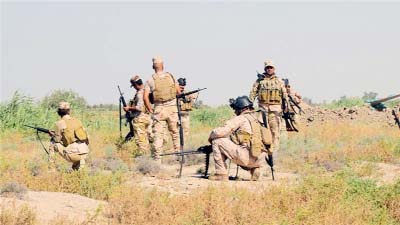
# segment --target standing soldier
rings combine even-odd
[[[270,128],[272,135],[273,143],[273,147],[269,153],[272,157],[272,151],[279,151],[280,133],[281,123],[282,105],[285,105],[285,113],[288,109],[288,98],[287,94],[286,89],[282,80],[276,76],[275,71],[275,66],[272,61],[266,60],[264,63],[264,71],[265,71],[253,85],[249,98],[253,102],[257,96],[258,100],[258,105],[261,110],[265,110],[268,114],[268,124]]]
[[[139,153],[144,154],[148,152],[150,148],[149,149],[148,129],[150,122],[150,117],[146,110],[143,99],[144,85],[142,79],[137,75],[130,79],[131,86],[137,91],[130,105],[124,108],[124,112],[132,112],[134,133],[136,143],[138,147]]]
[[[259,169],[262,165],[262,161],[266,158],[266,153],[270,147],[271,141],[270,131],[262,126],[260,122],[258,113],[253,111],[253,104],[247,96],[240,96],[229,105],[235,110],[235,117],[227,121],[223,127],[218,127],[212,131],[209,137],[209,141],[212,145],[214,161],[215,161],[215,175],[210,177],[211,180],[228,180],[228,173],[226,161],[228,158],[241,167],[246,170],[249,170],[251,175],[251,180],[258,180],[260,173]]]
[[[175,151],[178,151],[180,146],[179,137],[177,108],[176,99],[176,95],[181,93],[180,92],[178,84],[172,74],[168,72],[164,72],[164,66],[163,61],[159,56],[152,59],[155,72],[146,83],[144,93],[144,102],[147,109],[152,114],[154,139],[153,143],[154,147],[154,152],[153,156],[155,160],[161,163],[160,155],[162,151],[164,139],[163,136],[165,124],[167,124],[167,127],[172,137],[173,147]],[[150,99],[150,93],[152,94],[154,103],[154,110],[152,109]]]
[[[189,114],[191,110],[192,112],[193,106],[198,96],[198,93],[194,93],[183,98],[179,99],[181,108],[181,116],[182,126],[184,133],[184,141],[188,140],[190,128],[190,116]],[[179,78],[178,81],[181,93],[185,93],[186,79],[184,78]]]
[[[50,163],[54,165],[55,161],[55,152],[58,152],[63,158],[72,163],[72,170],[78,170],[85,167],[85,160],[89,152],[89,148],[88,147],[89,141],[87,133],[82,124],[81,121],[70,116],[70,104],[67,102],[60,102],[57,113],[62,118],[56,122],[56,126],[55,131],[51,131],[51,135],[52,137],[49,149],[49,159]]]

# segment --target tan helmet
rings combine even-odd
[[[269,67],[274,67],[275,69],[275,63],[274,65],[273,61],[267,59],[267,60],[264,61],[264,67],[271,66]]]
[[[70,109],[70,104],[67,102],[59,102],[58,110],[59,109]]]
[[[155,58],[154,56],[152,60],[153,64],[162,64],[164,62],[162,58],[160,56],[156,56]]]

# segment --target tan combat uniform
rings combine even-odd
[[[150,93],[153,93],[154,101],[153,127],[154,140],[153,142],[154,148],[154,159],[160,159],[164,142],[164,128],[166,125],[172,137],[174,151],[178,151],[180,146],[179,138],[178,123],[177,107],[176,102],[176,86],[177,84],[173,76],[169,72],[165,72],[161,74],[153,74],[149,80],[146,83],[145,89]]]
[[[193,105],[195,102],[198,96],[198,93],[195,93],[185,97],[185,99],[180,99],[181,112],[181,116],[182,126],[184,134],[184,139],[186,143],[189,137],[190,127],[190,111],[192,111],[193,107]]]
[[[250,100],[254,102],[255,98],[258,97],[258,104],[260,109],[265,110],[268,114],[268,123],[270,130],[272,134],[273,143],[273,147],[270,152],[279,150],[280,135],[281,125],[282,103],[283,100],[287,102],[288,96],[283,81],[275,75],[267,76],[263,80],[258,80],[254,83],[251,91],[249,97]]]
[[[88,144],[85,142],[88,142],[88,137],[86,131],[83,127],[82,123],[77,119],[74,118],[69,115],[64,115],[60,120],[56,122],[55,135],[52,139],[50,144],[49,151],[49,161],[54,164],[55,156],[55,151],[59,153],[62,157],[68,161],[73,163],[71,167],[75,170],[85,167],[85,160],[89,152]]]
[[[144,89],[138,89],[132,101],[132,105],[135,106],[135,110],[132,113],[133,118],[132,123],[134,130],[134,134],[136,143],[138,147],[139,152],[143,154],[144,154],[150,151],[149,144],[149,137],[148,131],[150,123],[150,117],[145,108],[143,98]]]
[[[227,121],[223,127],[220,127],[213,130],[210,135],[210,139],[212,143],[213,155],[215,162],[216,175],[228,175],[226,160],[228,158],[238,165],[247,170],[262,167],[262,162],[267,155],[264,143],[266,144],[271,142],[271,137],[265,137],[265,131],[270,132],[265,128],[261,128],[257,114],[253,112],[246,112]],[[261,129],[266,129],[262,133]]]

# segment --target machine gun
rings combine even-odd
[[[47,129],[39,127],[32,126],[28,125],[23,125],[25,126],[36,130],[37,138],[38,136],[39,141],[41,144],[45,152],[49,155],[49,152],[45,147],[39,135],[39,132],[46,133],[53,137],[54,133],[51,131]]]
[[[398,126],[400,129],[400,122],[399,118],[396,113],[394,109],[392,110],[392,114],[394,117],[395,122]]]
[[[125,127],[128,123],[129,125],[129,129],[130,129],[129,133],[125,136],[124,141],[125,142],[127,142],[131,140],[134,136],[134,130],[132,122],[133,118],[131,112],[126,112],[124,117],[126,118]],[[120,89],[119,85],[118,84],[119,95],[120,93],[119,104],[119,122],[120,136],[122,139],[122,107],[127,107],[127,104],[123,95],[123,94]]]
[[[398,95],[391,96],[389,97],[376,100],[367,102],[368,103],[369,103],[371,107],[379,111],[382,111],[387,108],[384,104],[384,102],[394,99],[398,97],[400,97],[400,94],[396,94]]]
[[[187,93],[182,93],[178,95],[176,95],[176,100],[178,112],[179,126],[180,145],[180,151],[181,153],[183,152],[184,144],[184,137],[182,123],[181,107],[180,103],[180,99],[184,99],[185,97],[190,95],[201,91],[206,89],[207,88],[202,88],[201,90],[200,88],[198,89],[193,91],[185,92]],[[181,154],[179,175],[178,176],[179,179],[181,177],[184,161],[184,156],[185,155]]]
[[[201,176],[204,178],[208,178],[208,173],[210,161],[210,156],[213,150],[211,145],[200,146],[197,150],[186,151],[182,151],[169,153],[160,154],[160,156],[174,155],[182,157],[181,161],[180,159],[181,165],[181,167],[179,177],[181,176],[182,170],[183,160],[184,156],[194,154],[205,154],[205,167],[204,174]]]

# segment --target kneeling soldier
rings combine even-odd
[[[259,112],[254,112],[252,103],[247,96],[241,96],[231,102],[230,106],[234,109],[237,116],[227,121],[223,127],[218,127],[212,131],[209,137],[209,141],[212,145],[215,164],[215,175],[209,178],[213,180],[228,180],[228,174],[226,160],[228,158],[241,167],[246,170],[249,170],[251,175],[251,180],[258,180],[260,173],[259,169],[262,165],[262,161],[264,160],[271,145],[272,138],[269,130],[261,124],[265,122],[260,122],[260,116]]]
[[[55,131],[50,132],[52,137],[49,149],[49,159],[50,163],[54,164],[55,160],[54,156],[54,152],[58,152],[63,158],[72,163],[72,170],[78,170],[84,167],[86,158],[88,154],[89,150],[88,146],[89,142],[87,133],[82,124],[81,121],[70,116],[70,104],[67,102],[60,102],[57,113],[62,118],[56,122],[56,126]]]

